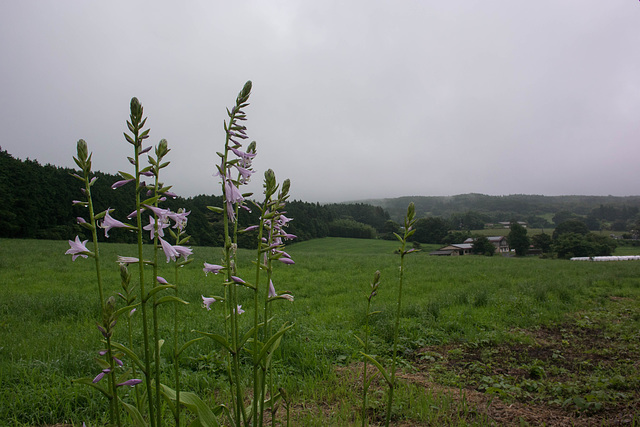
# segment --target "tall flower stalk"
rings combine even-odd
[[[379,311],[371,312],[372,299],[377,295],[378,288],[380,284],[380,271],[375,271],[373,282],[370,285],[371,291],[367,298],[367,308],[365,320],[364,339],[360,341],[364,349],[364,355],[369,355],[369,332],[370,334],[369,326],[370,322],[369,321],[370,316],[379,313]],[[368,389],[374,376],[368,377],[368,361],[367,356],[363,358],[362,400],[362,427],[365,427],[368,423],[368,418],[366,414]]]
[[[130,103],[130,118],[127,125],[131,135],[124,133],[125,138],[133,147],[134,155],[130,160],[136,170],[133,176],[122,172],[120,173],[125,183],[131,181],[135,182],[135,211],[137,234],[137,249],[138,255],[137,262],[138,266],[140,298],[140,304],[142,315],[144,374],[145,379],[148,413],[151,427],[158,425],[156,415],[156,409],[153,401],[152,384],[151,353],[151,346],[150,342],[147,297],[145,285],[145,278],[143,254],[143,236],[142,213],[143,209],[141,193],[146,190],[141,181],[141,175],[143,171],[140,166],[140,156],[149,151],[150,147],[144,149],[142,145],[144,140],[149,137],[149,129],[143,130],[146,120],[143,116],[143,107],[135,96]]]
[[[103,393],[109,400],[109,409],[111,424],[121,426],[121,422],[117,390],[118,385],[116,377],[117,369],[116,364],[123,366],[120,360],[121,354],[115,351],[112,345],[111,338],[120,312],[115,310],[115,299],[111,297],[105,300],[101,270],[99,246],[97,236],[98,220],[102,219],[101,227],[105,229],[106,236],[111,227],[125,228],[130,227],[112,218],[108,209],[96,215],[94,209],[91,189],[97,178],[91,176],[91,155],[84,140],[79,140],[77,144],[77,157],[74,157],[74,161],[82,171],[82,176],[76,174],[72,175],[82,181],[85,186],[81,189],[87,201],[76,201],[75,203],[88,208],[89,218],[88,222],[83,218],[78,218],[78,224],[91,231],[94,249],[93,253],[85,247],[86,241],[81,243],[78,236],[75,241],[69,241],[71,248],[65,253],[73,255],[73,261],[79,256],[85,257],[90,256],[94,257],[102,318],[97,326],[106,341],[106,349],[100,352],[100,356],[106,356],[106,360],[102,359],[96,359],[104,370],[89,383],[83,380],[78,381],[91,385]],[[106,374],[108,378],[108,389],[106,390],[97,384]]]
[[[205,264],[204,272],[224,273],[225,336],[202,332],[227,350],[230,391],[233,398],[231,424],[237,426],[262,425],[265,394],[265,379],[273,352],[277,347],[283,334],[290,326],[285,326],[273,335],[269,333],[268,302],[274,298],[271,294],[271,261],[279,259],[294,263],[282,249],[284,214],[280,212],[288,195],[289,181],[285,181],[277,198],[273,197],[278,188],[273,171],[265,172],[265,201],[262,205],[255,203],[260,211],[260,223],[243,230],[238,230],[238,214],[248,196],[240,191],[241,186],[247,183],[253,173],[251,163],[256,153],[254,141],[243,150],[241,141],[247,139],[246,127],[240,123],[247,119],[243,109],[247,106],[252,85],[249,80],[237,97],[235,106],[228,112],[229,122],[224,123],[226,137],[224,151],[218,154],[222,162],[217,168],[217,175],[221,180],[224,207],[208,207],[213,211],[223,215],[224,229],[224,243],[222,265]],[[237,271],[237,233],[250,231],[258,228],[258,253],[256,263],[256,275],[254,283],[239,277]],[[244,350],[252,355],[253,373],[250,386],[253,390],[253,401],[248,412],[245,406],[243,379],[241,375],[240,353]],[[239,317],[244,311],[239,304],[238,290],[244,288],[253,291],[253,307],[246,310],[253,310],[253,327],[241,333]],[[216,298],[203,296],[204,304],[209,310]],[[270,398],[272,409],[276,397],[272,392]],[[266,281],[260,274],[267,270]],[[264,304],[259,303],[264,295]]]
[[[402,293],[405,264],[405,256],[410,253],[416,251],[416,249],[406,249],[408,240],[415,232],[414,226],[416,221],[415,214],[415,207],[413,203],[409,204],[404,221],[403,235],[394,234],[401,244],[399,251],[401,257],[399,279],[396,308],[396,316],[394,328],[394,337],[392,355],[392,362],[388,398],[385,421],[385,426],[389,425],[390,421],[396,383],[397,349],[399,330],[402,301]]]

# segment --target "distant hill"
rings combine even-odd
[[[493,196],[475,193],[450,196],[410,196],[395,198],[361,200],[359,202],[381,207],[388,212],[392,219],[399,222],[405,215],[407,206],[411,201],[415,204],[418,217],[437,216],[447,217],[456,213],[472,211],[487,215],[492,221],[508,221],[513,219],[524,220],[531,216],[542,217],[549,217],[561,211],[566,211],[579,215],[588,216],[593,210],[604,206],[622,209],[623,207],[634,208],[640,207],[640,196],[590,196],[578,195],[556,196],[530,195],[518,194],[503,196]]]

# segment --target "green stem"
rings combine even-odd
[[[366,358],[362,358],[364,359],[363,373],[363,387],[362,410],[362,427],[365,427],[367,422],[366,412],[367,400],[368,387],[367,386],[367,371],[368,363]],[[371,302],[371,297],[369,297],[368,302],[366,314],[365,326],[364,353],[368,355],[369,324],[369,317]]]
[[[149,419],[151,427],[156,426],[156,421],[154,409],[152,387],[150,351],[147,312],[147,305],[145,287],[143,252],[143,242],[142,237],[143,233],[142,224],[141,213],[139,161],[139,153],[142,142],[138,135],[139,129],[139,123],[134,123],[134,132],[135,142],[134,146],[135,154],[134,161],[135,165],[136,203],[137,236],[140,292],[140,302],[142,314],[144,354],[145,372],[144,372],[147,391],[147,397],[149,412]]]
[[[395,324],[394,329],[393,355],[392,358],[391,381],[389,388],[386,416],[385,422],[385,426],[388,427],[390,421],[395,387],[397,382],[395,381],[396,375],[397,347],[399,328],[401,311],[402,291],[404,267],[404,261],[406,242],[406,231],[403,239],[401,249],[401,259],[397,307]]]
[[[85,187],[89,210],[90,222],[92,226],[92,237],[94,245],[94,255],[99,295],[101,306],[101,313],[105,314],[105,303],[101,273],[99,245],[97,235],[97,225],[92,201],[90,179],[90,171],[85,170]],[[117,426],[121,426],[120,416],[118,406],[116,385],[115,378],[115,369],[110,337],[107,337],[107,346],[108,358],[110,366],[109,381],[109,386],[111,390],[110,403],[110,419],[112,424],[115,422]]]
[[[157,304],[158,296],[158,292],[153,293],[153,322],[155,365],[155,398],[157,426],[162,426],[161,402],[160,385],[161,384],[160,377],[161,370],[160,367],[160,342],[159,331],[158,308]],[[158,278],[158,260],[159,230],[161,226],[158,216],[154,213],[155,226],[154,239],[154,253],[152,289],[159,285]],[[154,196],[158,197],[159,179],[159,168],[155,170]],[[157,198],[153,207],[158,207]],[[157,158],[159,164],[161,159]]]
[[[180,381],[178,345],[178,304],[174,302],[174,356],[175,378],[176,400],[176,409],[175,422],[177,427],[180,427],[180,414],[181,410],[180,403]],[[176,262],[175,269],[175,274],[174,283],[176,287],[175,290],[175,296],[178,297],[178,266]],[[177,240],[179,244],[180,233],[179,231]]]

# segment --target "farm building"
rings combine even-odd
[[[505,236],[492,236],[488,237],[489,241],[496,247],[496,253],[509,253],[510,249],[509,245]],[[473,243],[473,238],[469,238],[464,241],[464,243]]]
[[[473,243],[462,243],[460,244],[455,244],[449,245],[439,249],[436,251],[430,252],[430,255],[449,256],[454,256],[465,255],[470,254],[473,247]]]
[[[430,253],[430,255],[445,256],[452,256],[467,255],[471,253],[473,248],[473,238],[468,238],[462,243],[448,245]],[[495,253],[508,253],[510,249],[505,236],[492,236],[487,238],[496,248]]]

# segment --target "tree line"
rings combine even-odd
[[[86,230],[78,225],[76,218],[86,216],[85,207],[73,205],[72,201],[80,197],[78,181],[70,175],[76,172],[72,169],[40,164],[34,160],[19,160],[0,148],[0,238],[72,239],[77,235],[84,236]],[[541,217],[511,214],[505,221],[536,219],[528,224],[530,228],[546,227],[556,230],[553,236],[533,237],[527,242],[549,252],[553,242],[554,252],[562,256],[578,253],[592,252],[603,253],[612,243],[590,235],[589,230],[615,230],[624,232],[624,237],[637,239],[640,228],[640,198],[634,197],[619,198],[588,196],[566,196],[560,204],[557,198],[518,195],[501,197],[477,195],[462,195],[451,198],[414,197],[418,207],[434,209],[449,199],[455,207],[469,206],[462,202],[479,201],[473,207],[487,206],[488,200],[503,200],[495,206],[520,211],[523,206],[529,206],[536,212],[549,211],[553,206],[564,207],[553,214],[550,221]],[[385,208],[367,203],[321,204],[295,200],[287,204],[287,216],[293,218],[288,229],[300,241],[325,237],[378,238],[395,239],[394,233],[400,233],[400,226]],[[423,213],[417,223],[413,241],[430,244],[444,244],[459,243],[472,236],[472,230],[478,230],[505,213],[500,211],[489,213],[471,210],[436,216]],[[190,212],[188,230],[194,245],[221,246],[224,233],[222,217],[208,209],[207,206],[222,206],[222,196],[198,195],[193,197],[169,199],[163,204],[176,212],[180,207]],[[122,220],[131,212],[134,193],[132,186],[124,186],[115,191],[110,186],[121,177],[96,171],[97,180],[92,189],[96,211],[115,209],[114,216]],[[256,213],[240,210],[239,227],[245,227],[258,222]],[[111,234],[110,241],[132,243],[135,239],[133,234],[123,231]],[[245,247],[255,246],[255,236],[248,233],[240,238],[240,244]],[[410,198],[387,199],[387,206],[405,203],[405,210]],[[565,223],[571,224],[571,236],[559,237]],[[542,200],[557,200],[543,209]],[[610,199],[610,204],[599,203]]]
[[[84,236],[86,230],[78,225],[76,218],[86,216],[85,207],[71,204],[73,200],[81,198],[77,179],[72,176],[75,170],[46,164],[42,165],[34,160],[19,160],[0,148],[0,238],[72,239],[77,235]],[[286,205],[286,215],[294,219],[289,225],[288,231],[297,236],[296,241],[325,237],[343,237],[374,238],[383,233],[390,217],[384,209],[364,203],[332,204],[325,205],[295,200]],[[178,197],[166,200],[163,206],[175,211],[181,208],[191,212],[188,218],[188,232],[192,237],[191,244],[209,246],[222,246],[224,232],[222,216],[211,211],[206,206],[223,206],[222,196],[198,195],[190,198]],[[133,210],[134,190],[131,185],[124,186],[115,191],[110,186],[121,177],[96,171],[97,180],[91,189],[96,213],[109,208],[114,210],[113,216],[123,220]],[[245,227],[258,223],[257,213],[241,210],[239,217],[239,227]],[[121,231],[110,234],[109,241],[131,243],[135,241],[133,233]],[[255,236],[248,233],[241,237],[240,245],[251,248],[255,243]]]
[[[640,209],[640,196],[582,196],[578,195],[560,196],[526,195],[521,194],[497,196],[472,193],[453,196],[422,196],[387,199],[370,199],[362,201],[384,208],[394,221],[400,221],[409,202],[414,201],[418,217],[437,217],[451,220],[450,230],[465,230],[482,229],[487,223],[510,222],[515,220],[527,222],[529,228],[552,228],[572,217],[582,219],[591,230],[603,230],[628,231],[636,226]]]

